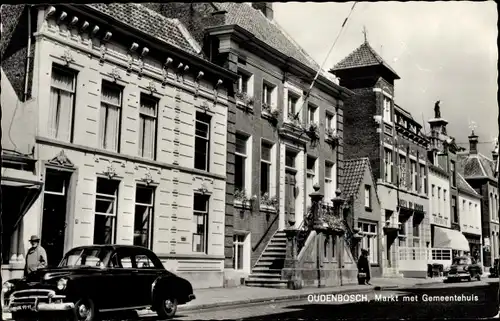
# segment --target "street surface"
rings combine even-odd
[[[367,294],[369,302],[346,303],[330,302],[310,302],[306,300],[258,304],[218,309],[207,309],[199,311],[178,311],[178,316],[174,320],[209,320],[213,319],[224,320],[270,320],[339,319],[400,319],[422,319],[437,318],[441,319],[472,318],[485,318],[495,316],[498,311],[497,295],[498,289],[498,281],[492,281],[487,279],[482,281],[442,284],[421,285],[411,289],[374,291]],[[148,321],[159,320],[154,317],[144,317],[139,320]],[[439,296],[438,301],[430,302],[431,296]],[[453,298],[467,301],[448,301]],[[377,296],[380,301],[375,301]]]

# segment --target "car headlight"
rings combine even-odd
[[[7,292],[11,291],[14,286],[13,284],[7,281],[8,282],[3,283],[2,287],[2,291],[3,293],[7,293]]]
[[[65,278],[62,278],[58,280],[57,285],[57,289],[61,291],[65,289],[67,285],[67,281],[69,281]]]

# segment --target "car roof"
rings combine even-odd
[[[93,249],[98,248],[110,250],[125,249],[132,249],[151,252],[150,250],[144,247],[140,246],[131,245],[113,244],[96,244],[92,245],[80,246],[72,248],[72,250],[87,249]]]

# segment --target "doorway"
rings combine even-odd
[[[43,204],[43,211],[41,237],[41,246],[46,250],[48,263],[49,266],[57,266],[64,255],[65,235],[67,224],[67,210],[68,192],[70,173],[63,171],[59,171],[51,169],[47,169],[46,174],[44,195]]]

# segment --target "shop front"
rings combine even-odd
[[[462,232],[466,238],[469,244],[469,250],[466,254],[470,255],[474,258],[479,262],[483,262],[482,256],[481,245],[481,235],[474,234],[470,233]]]

